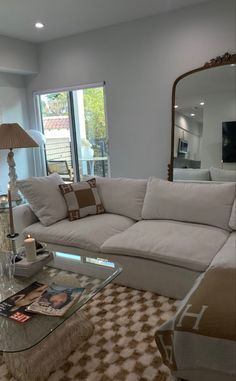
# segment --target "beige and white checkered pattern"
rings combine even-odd
[[[47,381],[152,381],[167,381],[171,380],[168,368],[162,362],[161,356],[155,343],[154,334],[159,326],[165,321],[172,317],[176,310],[178,303],[174,300],[148,292],[140,291],[116,285],[110,284],[95,297],[91,302],[87,304],[85,310],[94,325],[94,333],[83,345],[71,354],[65,364],[58,368],[58,370],[50,375]],[[0,357],[0,381],[15,381],[7,372],[5,364],[1,363]]]
[[[104,208],[99,197],[96,185],[96,178],[86,181],[77,183],[67,184],[60,184],[59,187],[67,205],[68,211],[69,220],[71,221],[82,218],[89,215],[99,214],[104,213]]]

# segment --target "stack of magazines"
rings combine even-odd
[[[53,283],[49,286],[38,282],[34,282],[19,292],[6,299],[0,303],[0,315],[22,323],[28,320],[36,313],[53,316],[63,316],[72,305],[79,300],[85,288],[75,288]]]

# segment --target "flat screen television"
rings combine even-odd
[[[178,148],[178,152],[181,153],[187,153],[188,151],[188,141],[180,138],[179,141]]]
[[[222,122],[222,158],[223,162],[228,163],[236,163],[236,121],[231,121],[229,122]]]

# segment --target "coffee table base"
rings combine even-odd
[[[79,311],[73,315],[40,343],[32,348],[21,352],[9,353],[4,353],[3,357],[9,371],[13,375],[16,380],[23,381],[45,381],[49,374],[59,368],[68,357],[73,350],[74,350],[82,343],[92,335],[93,331],[93,326],[92,324],[83,312]]]

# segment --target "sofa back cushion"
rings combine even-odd
[[[42,224],[48,226],[54,223],[67,217],[67,207],[63,197],[59,189],[59,185],[64,183],[60,176],[56,173],[43,177],[33,177],[25,180],[21,180],[17,181],[17,185],[23,195],[29,203],[32,210],[38,218]]]
[[[102,203],[106,212],[111,213],[117,214],[129,217],[135,220],[141,220],[141,216],[144,198],[147,184],[147,180],[140,179],[120,178],[108,178],[96,177],[97,185],[98,192]]]
[[[210,172],[211,180],[214,181],[231,182],[236,182],[236,170],[229,170],[217,168],[212,167],[210,168]]]
[[[173,171],[173,176],[174,180],[192,180],[209,181],[210,179],[210,171],[207,169],[202,169],[184,168],[174,168]]]
[[[229,225],[232,230],[236,230],[236,199],[235,197],[234,203],[232,209],[231,217],[230,218]],[[235,189],[236,191],[236,188]]]
[[[166,219],[191,222],[216,226],[229,231],[229,222],[235,195],[235,188],[234,184],[217,184],[179,183],[171,182],[155,178],[150,178],[148,182],[146,195],[144,200],[144,204],[142,212],[143,219]]]

